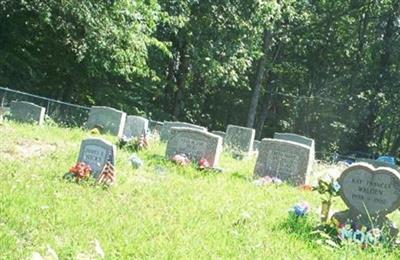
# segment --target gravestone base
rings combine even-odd
[[[331,218],[336,220],[340,223],[352,223],[356,225],[360,225],[368,227],[370,227],[373,225],[374,228],[379,228],[380,230],[388,228],[391,239],[395,239],[397,236],[399,232],[399,230],[393,222],[385,216],[381,217],[380,218],[371,216],[372,222],[371,224],[371,220],[366,216],[360,215],[356,213],[349,210],[345,210],[347,211],[343,211],[335,213]]]

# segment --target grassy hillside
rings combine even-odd
[[[0,259],[27,259],[35,252],[46,255],[49,247],[53,249],[61,259],[82,259],[101,258],[96,251],[96,244],[102,248],[106,259],[127,259],[138,258],[173,259],[177,258],[192,259],[238,258],[243,259],[265,258],[288,259],[390,258],[395,259],[400,257],[400,250],[378,249],[361,250],[353,245],[335,249],[322,245],[309,231],[317,224],[320,199],[315,193],[302,191],[298,188],[284,185],[263,187],[255,186],[251,179],[255,160],[237,161],[224,154],[220,165],[225,169],[225,173],[207,174],[191,168],[181,168],[164,159],[165,145],[155,141],[151,141],[149,150],[137,153],[146,163],[139,171],[132,168],[129,161],[130,153],[119,150],[117,154],[117,185],[109,189],[89,184],[75,184],[61,178],[76,161],[81,140],[91,135],[79,129],[68,129],[22,125],[5,121],[0,127]],[[313,208],[312,214],[300,223],[287,222],[288,210],[293,204],[304,200],[310,202]],[[315,169],[315,174],[323,174],[328,167],[319,165]],[[117,141],[113,136],[102,136],[113,142]],[[344,208],[343,203],[336,203],[335,208]],[[397,211],[393,217],[397,222],[399,218]]]

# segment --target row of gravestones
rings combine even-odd
[[[315,155],[315,144],[314,140],[300,135],[284,133],[276,133],[273,139],[264,139],[257,144],[254,140],[255,129],[229,125],[226,132],[208,132],[206,128],[188,123],[176,122],[162,122],[152,121],[150,127],[159,131],[161,140],[167,141],[166,156],[170,158],[178,153],[184,153],[194,160],[205,159],[209,162],[211,167],[216,167],[221,153],[224,147],[236,153],[249,154],[253,151],[253,146],[256,145],[259,152],[254,172],[254,176],[264,176],[277,177],[290,183],[297,184],[309,183],[311,170]],[[341,222],[351,219],[355,219],[364,226],[373,222],[377,227],[389,224],[391,235],[396,235],[398,231],[390,222],[386,215],[392,212],[400,207],[400,175],[396,170],[384,167],[377,169],[367,164],[357,164],[345,170],[339,179],[341,187],[341,196],[349,209],[343,212],[336,213],[334,217]],[[123,134],[130,136],[139,135],[147,131],[149,122],[144,118],[133,116],[126,117],[125,113],[111,108],[103,107],[92,107],[86,128],[101,126],[104,130],[119,136]],[[116,149],[114,145],[100,138],[90,138],[82,141],[78,161],[88,163],[93,170],[94,177],[98,177],[107,161],[115,166],[116,154]],[[13,118],[21,121],[34,122],[42,124],[44,119],[45,109],[33,104],[19,101],[11,103],[10,111]]]
[[[183,153],[195,160],[206,159],[212,167],[216,167],[223,148],[247,158],[253,151],[255,133],[254,129],[232,125],[228,125],[226,133],[220,132],[209,133],[205,127],[182,122],[162,122],[152,121],[152,128],[159,131],[161,141],[168,141],[166,156],[171,157],[178,153]],[[275,176],[296,184],[307,183],[314,157],[314,140],[293,134],[276,134],[273,139],[263,139],[261,143],[256,143],[259,153],[254,173],[259,176]],[[117,136],[136,137],[148,132],[149,126],[149,119],[137,116],[128,116],[123,112],[109,107],[95,106],[90,109],[89,117],[86,124],[86,128],[91,129],[97,127],[101,128],[104,132],[108,132]],[[28,122],[35,122],[40,125],[44,122],[45,108],[23,101],[13,101],[10,106],[11,117],[17,120]],[[97,160],[100,155],[89,155]]]
[[[106,132],[119,136],[133,137],[137,137],[148,132],[149,120],[139,116],[128,116],[123,112],[109,107],[93,106],[90,111],[88,120],[85,126],[90,129],[96,127],[100,128]],[[11,118],[17,121],[37,124],[42,125],[44,121],[46,110],[45,108],[29,102],[21,101],[12,101],[10,105],[10,110]]]

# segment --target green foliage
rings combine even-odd
[[[258,104],[255,111],[257,138],[270,137],[277,131],[293,132],[315,138],[320,158],[329,156],[333,147],[340,152],[352,150],[396,155],[400,145],[400,132],[398,125],[400,118],[399,27],[397,19],[400,13],[398,0],[363,1],[305,1],[285,0],[281,1],[253,0],[246,1],[228,0],[221,1],[165,0],[134,1],[126,0],[93,1],[30,0],[1,0],[0,8],[0,84],[54,98],[87,105],[99,104],[112,106],[132,114],[139,114],[159,120],[175,119],[197,123],[216,130],[225,130],[227,123],[244,125],[249,116],[249,109],[257,78],[263,79],[257,96]],[[263,37],[267,31],[271,36],[270,42],[263,47]]]
[[[29,259],[35,251],[44,256],[50,246],[60,259],[91,258],[100,257],[95,248],[98,241],[107,259],[144,258],[267,258],[273,256],[277,258],[365,259],[372,258],[399,259],[400,250],[381,248],[362,250],[356,246],[334,249],[320,245],[312,233],[318,218],[314,211],[306,218],[288,219],[288,208],[298,201],[306,200],[316,209],[320,203],[319,198],[313,194],[287,185],[259,187],[253,184],[251,178],[256,160],[237,161],[223,154],[221,164],[225,171],[221,174],[204,174],[193,167],[180,167],[165,159],[165,144],[152,142],[148,149],[137,152],[146,164],[139,169],[133,169],[129,162],[130,152],[119,149],[116,162],[117,184],[108,189],[85,182],[78,184],[67,181],[61,178],[77,160],[81,140],[90,136],[89,132],[78,129],[64,129],[50,126],[38,127],[5,121],[0,128],[1,143],[0,150],[0,247],[1,257],[7,259]],[[33,145],[42,149],[31,149],[29,154],[19,148],[24,144],[28,148]],[[117,141],[115,137],[105,135],[101,137],[113,142]],[[395,222],[399,223],[399,211],[392,215]],[[47,149],[54,146],[55,150]]]

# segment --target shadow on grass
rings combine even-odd
[[[238,173],[240,172],[234,172],[229,176],[233,179],[239,179],[247,182],[252,181],[253,178],[245,175],[243,174]]]

